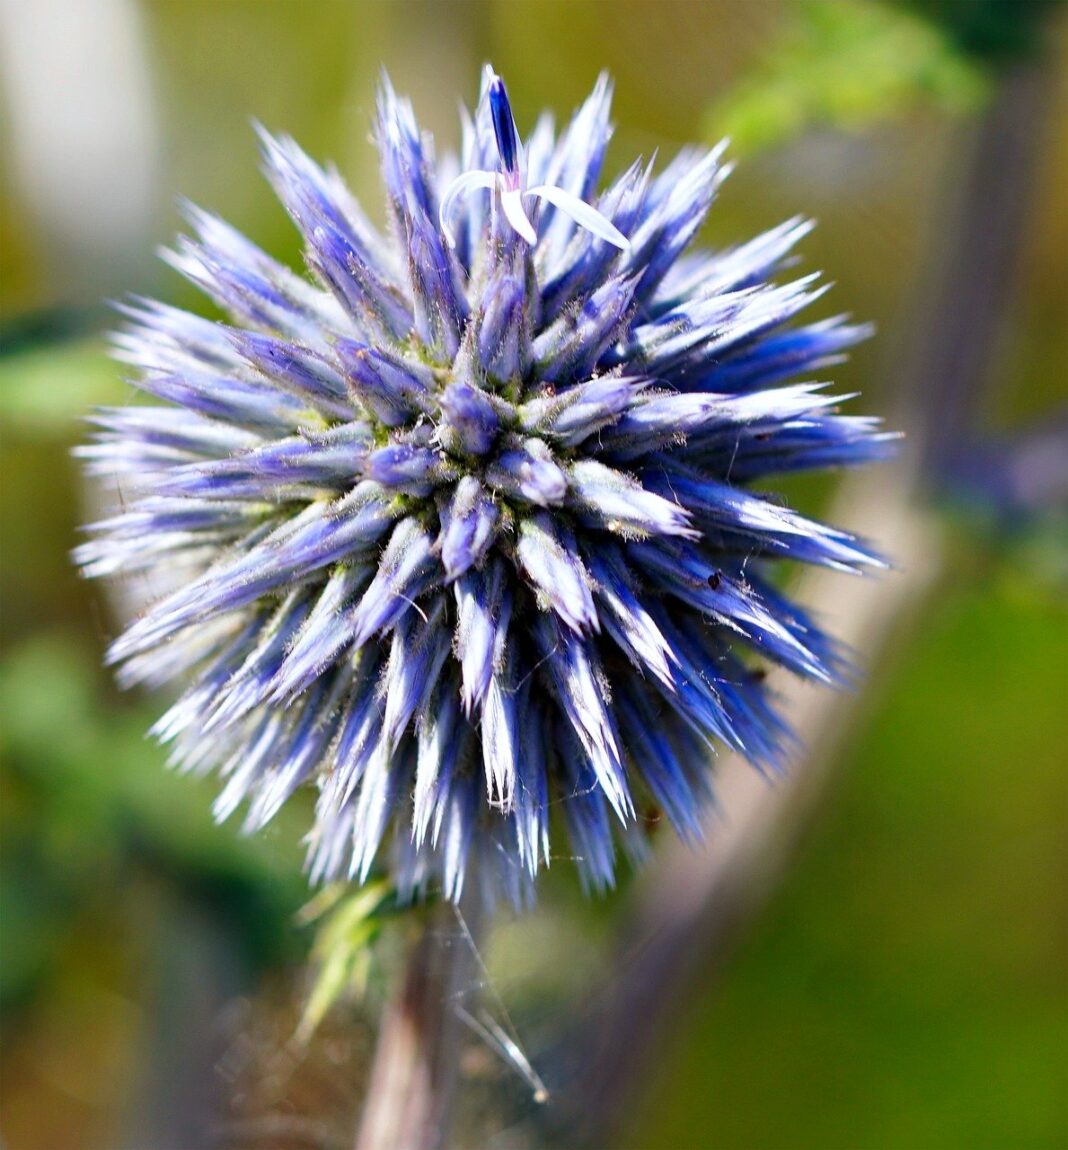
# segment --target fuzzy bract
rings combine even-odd
[[[612,885],[620,849],[638,856],[659,811],[687,838],[699,834],[714,746],[737,748],[761,767],[779,765],[785,738],[757,664],[766,659],[826,683],[840,671],[834,643],[767,576],[772,561],[787,559],[854,571],[879,563],[854,537],[797,514],[757,488],[771,475],[866,462],[886,454],[889,438],[872,419],[843,414],[817,374],[868,332],[840,317],[799,325],[794,318],[822,293],[813,276],[780,283],[774,277],[811,225],[798,218],[727,251],[691,249],[726,171],[720,151],[685,150],[658,173],[638,163],[598,191],[608,138],[610,86],[604,78],[560,134],[544,116],[524,142],[516,129],[503,83],[487,68],[480,103],[463,124],[462,156],[437,162],[408,105],[383,81],[375,122],[389,216],[384,230],[370,221],[334,169],[320,167],[290,139],[261,133],[266,174],[303,237],[309,277],[288,270],[214,215],[188,207],[191,230],[166,257],[228,315],[217,323],[154,301],[132,301],[116,350],[153,403],[98,411],[95,441],[80,450],[92,473],[115,483],[122,500],[76,552],[82,570],[152,589],[148,604],[109,651],[124,684],[177,682],[183,691],[154,729],[183,768],[220,774],[219,818],[243,807],[248,828],[260,828],[306,783],[318,788],[308,865],[315,880],[388,871],[406,894],[434,887],[457,900],[472,862],[487,889],[523,903],[560,837],[590,888]]]

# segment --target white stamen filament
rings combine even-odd
[[[522,204],[522,198],[528,196],[545,200],[565,213],[579,225],[599,238],[625,251],[630,247],[630,241],[596,208],[564,189],[554,185],[539,185],[530,189],[508,186],[513,182],[501,173],[481,170],[473,170],[459,174],[449,185],[444,194],[439,211],[439,224],[450,247],[455,249],[456,241],[448,222],[455,202],[474,189],[496,189],[500,191],[502,211],[512,228],[532,247],[537,244],[537,234]]]
[[[501,204],[504,215],[513,228],[529,245],[534,246],[537,242],[537,235],[522,206],[521,199],[522,194],[521,189],[507,190],[501,189]]]

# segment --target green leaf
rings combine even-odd
[[[46,436],[71,439],[79,429],[79,422],[93,406],[127,400],[132,388],[121,380],[121,369],[107,357],[103,344],[96,339],[18,352],[0,359],[0,394],[3,398],[5,431],[10,435],[31,438]]]
[[[953,43],[947,31],[909,12],[870,0],[810,0],[799,7],[797,21],[771,50],[762,69],[707,111],[704,128],[710,138],[730,137],[737,151],[750,152],[785,142],[805,130],[822,127],[855,132],[929,106],[953,113],[971,110],[984,102],[990,81],[984,68]]]
[[[298,1041],[307,1043],[330,1009],[343,997],[359,999],[365,995],[373,966],[373,945],[379,936],[384,922],[397,911],[394,889],[386,879],[380,877],[353,891],[349,884],[341,882],[328,885],[308,903],[297,916],[300,924],[319,923],[312,949],[312,961],[316,973],[296,1034]]]

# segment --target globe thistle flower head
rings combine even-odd
[[[183,769],[220,773],[219,818],[244,807],[246,828],[261,828],[306,783],[318,788],[308,865],[315,880],[388,870],[406,894],[433,886],[458,899],[473,859],[486,890],[523,903],[561,836],[588,887],[611,886],[620,850],[640,857],[652,808],[689,838],[699,834],[712,748],[725,744],[766,768],[778,765],[784,734],[752,656],[828,683],[840,672],[835,644],[767,578],[770,561],[783,558],[856,572],[879,561],[851,535],[800,516],[752,487],[777,474],[864,462],[885,455],[889,439],[873,420],[840,413],[825,384],[807,379],[868,332],[840,317],[799,325],[793,319],[823,292],[814,279],[772,280],[810,224],[796,219],[725,252],[688,251],[727,171],[720,151],[685,150],[659,173],[638,162],[598,193],[609,128],[610,85],[605,77],[559,135],[546,117],[522,140],[502,80],[487,67],[476,112],[464,118],[461,156],[437,160],[410,107],[383,79],[375,119],[389,223],[376,228],[333,169],[318,166],[290,139],[261,132],[265,172],[304,240],[309,276],[292,273],[214,215],[187,207],[191,232],[165,257],[228,314],[222,324],[153,301],[133,301],[115,347],[152,403],[97,412],[95,441],[80,450],[91,472],[118,484],[123,509],[93,526],[76,556],[86,574],[151,584],[147,606],[109,651],[124,684],[180,683],[183,692],[154,728]]]

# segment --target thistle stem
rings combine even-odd
[[[427,911],[411,944],[398,983],[383,1012],[370,1080],[355,1143],[356,1150],[436,1150],[446,1143],[456,1077],[459,1022],[453,1009],[458,995],[463,993],[472,958],[469,945],[457,929],[456,913],[450,904],[443,902]]]

